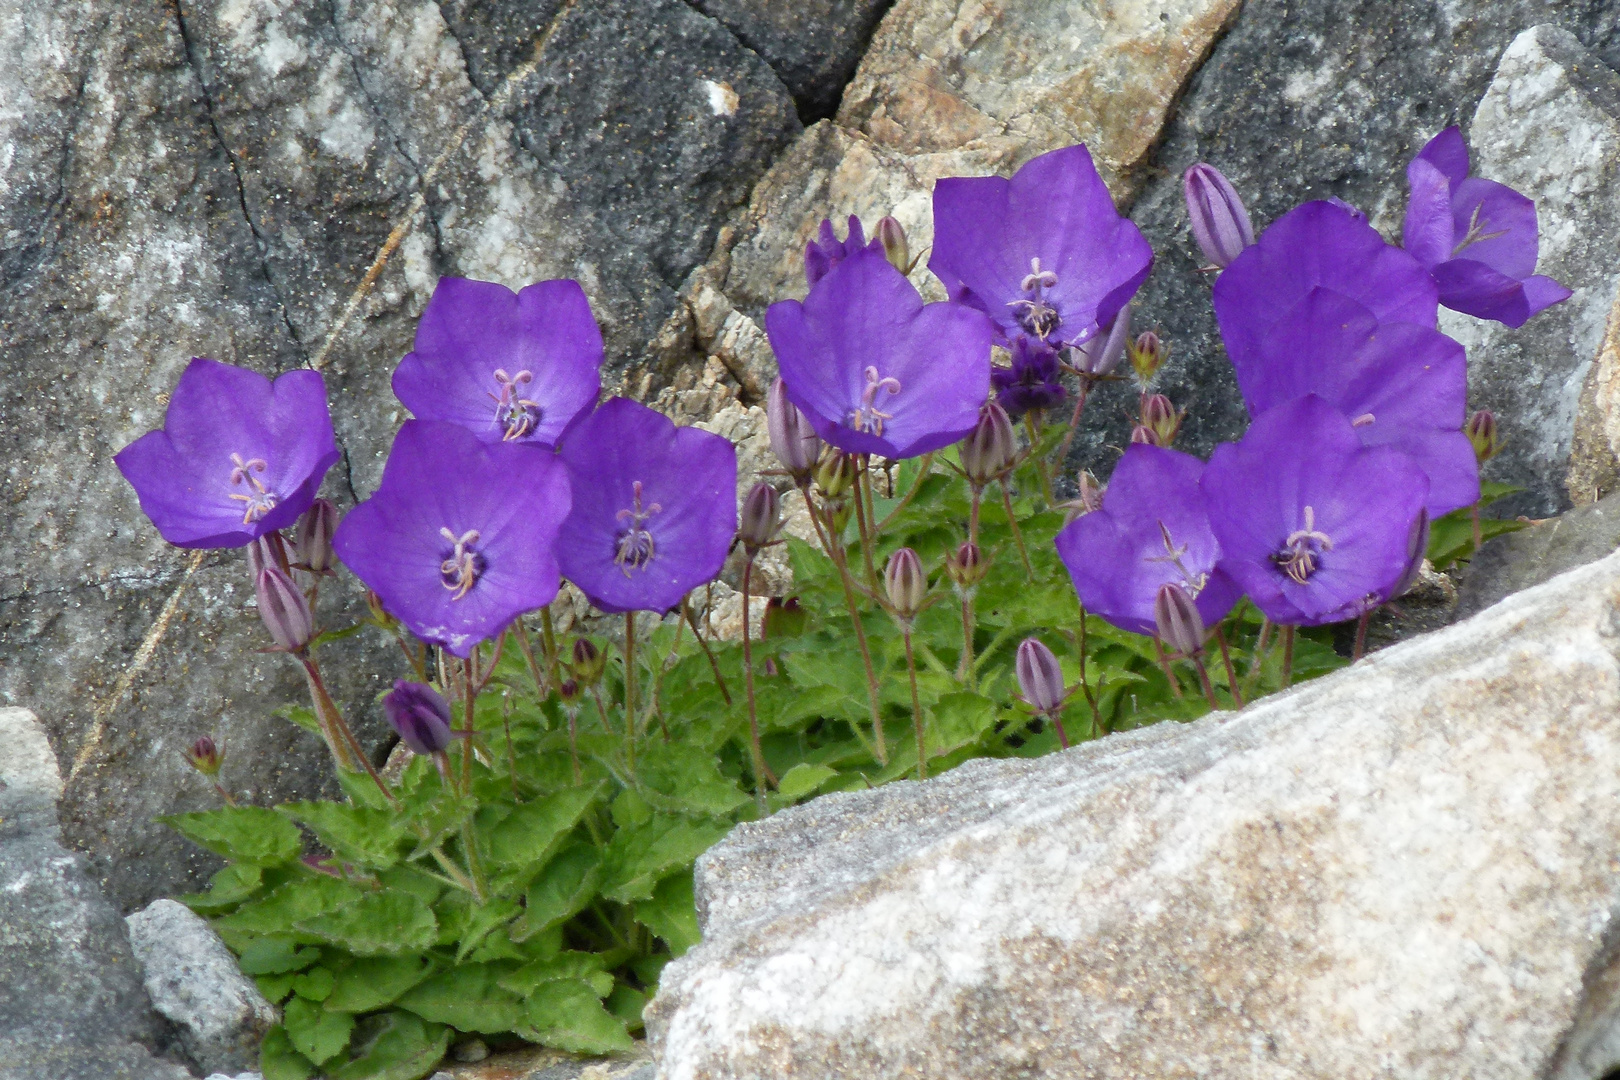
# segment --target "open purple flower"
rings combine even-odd
[[[1061,381],[1061,373],[1057,352],[1043,341],[1020,336],[1011,345],[1011,367],[992,366],[991,381],[996,391],[997,400],[1010,415],[1015,417],[1031,410],[1039,412],[1059,404],[1066,398],[1067,392]]]
[[[848,256],[864,249],[883,252],[882,238],[876,237],[869,243],[865,239],[863,227],[858,216],[851,214],[848,219],[847,235],[844,241],[838,241],[831,219],[823,219],[820,226],[819,239],[808,241],[805,251],[805,272],[808,285],[814,286],[836,265]]]
[[[1260,414],[1240,442],[1217,446],[1200,482],[1212,529],[1223,550],[1221,565],[1271,621],[1285,625],[1320,625],[1356,617],[1388,600],[1411,566],[1413,538],[1425,527],[1429,480],[1417,463],[1393,447],[1365,447],[1349,418],[1316,395],[1306,395]]]
[[[1152,250],[1133,222],[1121,217],[1085,146],[1077,145],[1042,154],[1023,165],[1013,177],[946,178],[936,182],[933,199],[935,238],[928,266],[945,285],[951,298],[979,307],[994,321],[1005,341],[1022,334],[1060,345],[1088,340],[1128,302],[1146,278],[1152,265]]]
[[[981,312],[953,302],[925,304],[911,283],[888,262],[882,250],[863,249],[842,259],[817,283],[803,303],[791,299],[773,304],[766,313],[766,328],[790,400],[808,416],[821,439],[847,452],[880,454],[891,459],[914,457],[957,441],[973,428],[988,394],[992,328]]]
[[[326,472],[338,458],[322,377],[310,370],[290,371],[272,381],[261,374],[205,358],[194,358],[182,374],[170,400],[163,429],[147,433],[118,453],[114,460],[139,497],[141,508],[169,543],[188,548],[245,547],[263,534],[291,526],[311,504]]]
[[[720,572],[738,527],[735,448],[726,438],[691,427],[678,428],[667,417],[628,399],[613,398],[580,422],[560,452],[574,491],[574,504],[556,548],[561,571],[602,611],[612,613],[641,610],[664,612],[676,607],[690,590],[713,579]]]
[[[498,283],[448,277],[441,278],[418,324],[414,350],[403,358],[391,381],[396,396],[418,419],[450,421],[473,431],[484,441],[507,441],[556,445],[569,424],[597,401],[604,343],[584,292],[576,281],[563,279],[540,282],[515,293]]]
[[[1428,273],[1411,255],[1386,243],[1377,231],[1344,207],[1325,201],[1304,203],[1273,223],[1223,271],[1214,284],[1213,301],[1223,341],[1235,365],[1258,361],[1267,333],[1314,289],[1324,288],[1356,300],[1380,322],[1405,322],[1434,327],[1438,308],[1436,288]]]
[[[465,658],[481,642],[500,633],[516,616],[551,603],[560,583],[553,550],[559,527],[571,508],[568,480],[555,456],[536,447],[484,441],[458,424],[420,420],[407,422],[396,436],[377,492],[346,515],[334,535],[334,548],[345,565],[381,598],[386,609],[420,637]]]
[[[1516,328],[1538,312],[1569,297],[1572,292],[1551,278],[1533,273],[1538,258],[1539,234],[1535,204],[1531,199],[1500,183],[1468,176],[1469,154],[1459,129],[1453,125],[1434,137],[1412,161],[1407,170],[1411,193],[1403,228],[1403,245],[1434,276],[1442,305]]]
[[[1263,339],[1259,358],[1235,364],[1238,383],[1252,417],[1306,394],[1316,394],[1349,418],[1365,446],[1390,446],[1409,455],[1430,477],[1427,511],[1433,518],[1479,499],[1478,465],[1473,447],[1465,433],[1467,381],[1464,347],[1433,328],[1398,322],[1379,323],[1369,310],[1355,301],[1323,289],[1315,289]]]
[[[1141,442],[1128,445],[1104,494],[1100,509],[1076,518],[1057,535],[1055,542],[1085,609],[1120,628],[1145,635],[1155,634],[1155,599],[1161,586],[1172,583],[1182,586],[1193,598],[1206,625],[1213,625],[1228,613],[1242,593],[1234,581],[1220,568],[1221,548],[1212,532],[1198,483],[1205,465],[1193,456]]]

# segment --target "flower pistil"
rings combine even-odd
[[[618,511],[617,519],[626,524],[618,536],[614,560],[628,579],[631,569],[643,568],[656,554],[656,544],[652,533],[645,528],[645,523],[654,515],[662,511],[661,504],[653,503],[643,509],[643,483],[636,480],[633,484],[633,508]]]
[[[1328,535],[1315,529],[1314,522],[1314,508],[1308,505],[1303,508],[1304,528],[1293,532],[1286,539],[1282,549],[1272,555],[1272,561],[1294,582],[1304,585],[1317,568],[1320,554],[1333,549],[1333,543]]]
[[[1048,303],[1043,290],[1056,287],[1058,279],[1054,272],[1042,269],[1039,258],[1034,256],[1031,260],[1031,273],[1025,276],[1020,287],[1028,298],[1010,302],[1009,306],[1015,309],[1015,317],[1027,332],[1044,341],[1055,328],[1059,320],[1057,309]]]
[[[891,396],[899,393],[902,387],[898,379],[891,377],[880,377],[876,366],[868,366],[865,370],[866,385],[863,393],[861,405],[851,411],[850,424],[858,432],[871,431],[874,435],[881,436],[883,432],[883,421],[894,418],[892,414],[879,410],[875,402],[878,391],[886,389]]]
[[[231,453],[233,468],[230,474],[230,483],[233,487],[239,484],[247,485],[250,491],[246,494],[231,493],[229,499],[245,502],[243,525],[250,524],[262,517],[275,507],[280,500],[276,493],[267,489],[253,473],[264,473],[268,467],[267,462],[261,458],[254,458],[244,461],[240,454]]]
[[[469,530],[458,536],[447,527],[441,527],[440,535],[453,545],[452,551],[442,559],[440,569],[441,581],[445,588],[452,591],[452,600],[458,600],[467,595],[486,568],[486,559],[472,547],[479,542],[480,534],[477,530]]]
[[[515,375],[510,375],[503,369],[496,369],[493,374],[499,389],[499,394],[490,393],[489,397],[496,402],[494,424],[504,429],[503,442],[522,438],[537,428],[542,419],[542,409],[538,402],[521,396],[523,386],[533,380],[532,372],[522,369]]]

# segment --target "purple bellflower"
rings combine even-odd
[[[1500,183],[1468,176],[1469,154],[1459,129],[1453,125],[1434,137],[1410,163],[1407,172],[1411,193],[1403,228],[1403,245],[1434,277],[1442,304],[1457,311],[1517,327],[1543,309],[1568,298],[1572,292],[1549,277],[1534,274],[1539,244],[1537,212],[1533,200]]]
[[[1213,301],[1222,337],[1233,363],[1240,366],[1258,361],[1266,335],[1314,289],[1321,287],[1348,297],[1368,309],[1379,322],[1405,322],[1434,327],[1438,308],[1436,288],[1428,273],[1411,255],[1386,243],[1377,231],[1342,207],[1324,200],[1302,204],[1272,224],[1223,271],[1214,284]]]
[[[471,430],[486,442],[505,441],[556,445],[569,424],[597,402],[604,342],[580,284],[567,279],[539,282],[516,293],[498,283],[448,277],[440,279],[417,327],[414,350],[402,359],[391,381],[396,396],[418,419],[449,421]]]
[[[401,679],[396,681],[392,690],[382,697],[382,703],[388,723],[414,753],[425,756],[441,752],[449,745],[453,736],[451,709],[443,697],[430,686]]]
[[[324,475],[339,456],[320,374],[309,370],[290,371],[272,381],[261,374],[205,358],[194,358],[183,372],[170,400],[163,429],[147,433],[115,455],[116,464],[137,493],[142,509],[168,543],[187,548],[242,548],[263,535],[292,525],[311,505]]]
[[[1388,446],[1366,447],[1348,417],[1318,396],[1307,395],[1260,414],[1241,441],[1217,446],[1200,482],[1211,526],[1223,552],[1221,567],[1233,577],[1263,613],[1277,624],[1314,626],[1355,618],[1389,599],[1411,567],[1413,537],[1427,525],[1428,478],[1412,458]]]
[[[380,597],[385,608],[420,637],[465,658],[481,642],[501,633],[517,616],[552,602],[560,582],[553,546],[560,526],[571,506],[565,470],[553,455],[537,447],[483,441],[459,424],[420,420],[406,422],[394,440],[377,493],[344,516],[332,542],[341,561]]]
[[[823,219],[820,227],[819,238],[808,242],[805,251],[805,272],[808,285],[813,287],[836,265],[847,257],[863,250],[884,252],[887,257],[881,236],[876,236],[869,243],[865,238],[863,228],[858,216],[851,214],[848,219],[847,235],[844,241],[837,240],[831,219]]]
[[[784,300],[766,310],[766,327],[789,399],[809,418],[821,439],[847,452],[880,454],[891,459],[915,457],[957,441],[973,428],[989,391],[992,328],[982,312],[951,302],[925,304],[911,283],[888,262],[881,249],[863,249],[839,261],[814,287],[804,302]]]
[[[1087,610],[1121,629],[1145,635],[1155,634],[1155,600],[1162,584],[1179,584],[1193,597],[1206,626],[1223,619],[1242,594],[1237,585],[1220,567],[1222,550],[1212,531],[1198,483],[1205,465],[1191,455],[1145,443],[1129,444],[1102,498],[1101,507],[1070,522],[1056,537],[1056,547]]]
[[[996,391],[997,400],[1010,416],[1015,417],[1032,410],[1038,413],[1063,402],[1068,394],[1062,383],[1058,354],[1051,346],[1040,340],[1019,336],[1011,344],[1011,367],[992,366],[991,381]]]
[[[1410,456],[1430,477],[1427,511],[1432,518],[1479,500],[1478,466],[1472,445],[1463,430],[1466,419],[1467,370],[1464,347],[1435,329],[1408,323],[1379,323],[1369,310],[1354,301],[1323,289],[1315,289],[1295,310],[1275,324],[1262,344],[1259,360],[1235,365],[1238,383],[1252,417],[1306,394],[1315,394],[1349,417],[1365,446],[1392,446]]]
[[[668,611],[678,606],[688,591],[713,579],[721,570],[738,527],[736,450],[726,438],[691,427],[678,427],[664,415],[628,399],[614,397],[580,422],[560,451],[574,491],[574,504],[556,548],[561,571],[603,612]]]
[[[1152,265],[1152,249],[1134,224],[1120,215],[1085,146],[1077,145],[1042,154],[1023,165],[1013,177],[946,178],[936,182],[933,199],[935,238],[928,266],[945,285],[951,298],[976,306],[990,316],[1005,341],[1021,334],[1062,346],[1087,341],[1129,301],[1146,278]]]

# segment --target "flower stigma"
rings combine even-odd
[[[503,369],[496,369],[493,374],[500,393],[487,395],[495,402],[494,424],[504,429],[503,442],[519,439],[533,432],[538,426],[542,417],[542,409],[538,402],[521,396],[523,386],[533,381],[533,373],[525,369],[511,376]]]
[[[244,461],[240,454],[231,453],[233,468],[230,474],[231,486],[242,484],[249,486],[249,494],[231,493],[228,498],[246,503],[242,524],[246,525],[253,523],[273,509],[279,503],[279,497],[263,485],[254,473],[264,473],[268,468],[266,460],[255,458]]]
[[[652,533],[645,528],[645,523],[654,515],[661,512],[662,508],[657,502],[643,508],[643,483],[636,480],[633,484],[633,509],[620,510],[616,516],[619,521],[625,523],[616,540],[615,564],[619,565],[626,578],[630,577],[630,570],[643,568],[656,555],[656,544]]]
[[[442,527],[439,534],[453,545],[452,551],[443,558],[440,567],[441,583],[452,592],[451,600],[459,600],[468,593],[485,570],[487,560],[472,547],[481,539],[478,530],[469,530],[458,537],[447,527]]]
[[[1318,567],[1318,560],[1322,552],[1334,549],[1331,538],[1326,534],[1315,529],[1313,507],[1308,505],[1303,508],[1304,528],[1291,533],[1284,542],[1283,548],[1271,556],[1272,561],[1292,580],[1301,585],[1305,584]]]
[[[1181,573],[1183,586],[1192,597],[1196,598],[1203,590],[1207,584],[1209,575],[1205,573],[1195,574],[1190,573],[1181,560],[1187,550],[1187,545],[1175,546],[1169,531],[1161,519],[1158,523],[1166,553],[1162,556],[1147,556],[1146,562],[1169,562]]]
[[[1031,260],[1031,273],[1025,276],[1021,284],[1022,291],[1029,294],[1029,298],[1010,302],[1009,306],[1015,309],[1015,318],[1027,332],[1044,341],[1059,323],[1059,312],[1045,299],[1044,290],[1056,287],[1058,278],[1054,272],[1042,269],[1039,258],[1034,256]]]
[[[901,381],[892,377],[880,377],[875,366],[868,366],[865,370],[866,385],[863,392],[861,405],[851,410],[850,423],[856,432],[869,432],[882,437],[884,420],[893,419],[893,414],[880,411],[876,404],[876,396],[879,390],[886,389],[891,396],[900,393]]]
[[[1489,227],[1489,222],[1480,220],[1480,215],[1483,205],[1483,200],[1475,206],[1471,215],[1469,227],[1463,238],[1457,243],[1451,254],[1451,258],[1456,258],[1460,252],[1475,243],[1507,235],[1508,230],[1501,230],[1487,233],[1483,230]]]

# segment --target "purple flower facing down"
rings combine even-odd
[[[377,492],[346,515],[334,536],[334,548],[344,564],[380,597],[387,610],[422,638],[465,658],[481,642],[497,635],[519,615],[550,603],[560,586],[554,549],[559,527],[571,508],[567,476],[555,456],[537,447],[483,441],[460,425],[434,421],[409,421],[396,436]]]
[[[1408,456],[1388,446],[1366,447],[1348,417],[1313,394],[1263,412],[1240,442],[1217,447],[1200,481],[1212,529],[1224,552],[1221,564],[1271,621],[1285,625],[1320,625],[1356,617],[1386,601],[1410,568],[1412,537],[1424,521],[1429,482],[1422,469]]]
[[[450,421],[470,430],[484,440],[556,445],[570,422],[594,405],[599,393],[604,341],[579,283],[565,279],[536,283],[516,293],[497,283],[442,277],[418,324],[414,350],[403,358],[391,381],[396,396],[418,419]]]
[[[272,381],[259,373],[198,357],[186,367],[171,397],[163,429],[146,434],[116,454],[115,463],[136,492],[142,509],[168,543],[191,548],[243,547],[265,534],[291,526],[311,504],[324,476],[338,456],[321,376],[312,370],[291,371]]]
[[[886,253],[881,236],[876,237],[868,244],[859,217],[853,214],[848,217],[847,237],[843,242],[837,239],[831,219],[823,219],[820,227],[819,238],[808,242],[805,251],[805,272],[808,285],[814,286],[836,265],[847,257],[863,250],[869,250]]]
[[[413,752],[419,755],[430,755],[443,751],[449,744],[453,736],[451,727],[452,717],[450,707],[443,697],[431,687],[421,683],[397,680],[393,689],[383,697],[382,702],[388,723]]]
[[[1296,308],[1314,288],[1324,288],[1355,300],[1382,322],[1405,322],[1434,327],[1438,308],[1436,289],[1426,270],[1407,253],[1386,243],[1376,230],[1344,208],[1325,201],[1304,203],[1272,224],[1221,273],[1213,287],[1213,301],[1223,341],[1235,365],[1258,361],[1264,341],[1274,325]]]
[[[851,453],[876,453],[892,459],[914,457],[952,443],[971,430],[988,395],[992,330],[983,313],[949,301],[924,305],[914,286],[887,261],[882,251],[863,249],[836,264],[802,302],[791,300],[774,303],[766,313],[766,328],[789,399],[808,416],[821,439]]]
[[[1343,296],[1318,288],[1273,327],[1261,346],[1260,359],[1236,364],[1237,380],[1252,417],[1306,394],[1316,394],[1349,418],[1365,446],[1391,446],[1409,455],[1430,477],[1427,511],[1433,518],[1479,499],[1478,466],[1472,444],[1465,433],[1467,380],[1465,351],[1459,343],[1431,328],[1407,323],[1379,323],[1367,308]]]
[[[991,381],[996,391],[997,400],[1008,414],[1015,417],[1032,410],[1039,412],[1062,403],[1068,395],[1063,385],[1057,352],[1044,342],[1020,336],[1013,341],[1011,348],[1011,367],[992,366]]]
[[[1192,596],[1206,625],[1213,625],[1226,615],[1241,595],[1236,583],[1220,568],[1221,547],[1211,529],[1198,483],[1205,465],[1190,455],[1145,443],[1131,443],[1116,468],[1097,510],[1076,518],[1059,533],[1055,542],[1085,609],[1120,628],[1149,636],[1156,631],[1155,601],[1161,585],[1179,584]]]
[[[1120,215],[1085,146],[1078,145],[1043,154],[1026,163],[1013,177],[947,178],[936,182],[933,201],[935,237],[929,265],[954,298],[986,311],[1006,341],[1022,333],[1060,346],[1088,340],[1130,300],[1147,276],[1152,264],[1152,250],[1135,225]]]
[[[1442,305],[1516,328],[1538,312],[1569,297],[1571,292],[1550,277],[1534,274],[1540,240],[1535,202],[1503,184],[1468,176],[1469,154],[1459,129],[1453,125],[1433,138],[1407,167],[1411,195],[1403,227],[1403,246],[1434,276]]]
[[[738,526],[735,449],[727,439],[692,427],[678,428],[667,417],[628,399],[614,397],[581,422],[560,451],[574,491],[574,505],[556,548],[561,571],[602,611],[612,613],[640,610],[663,612],[678,606],[688,591],[713,579],[722,567]]]

